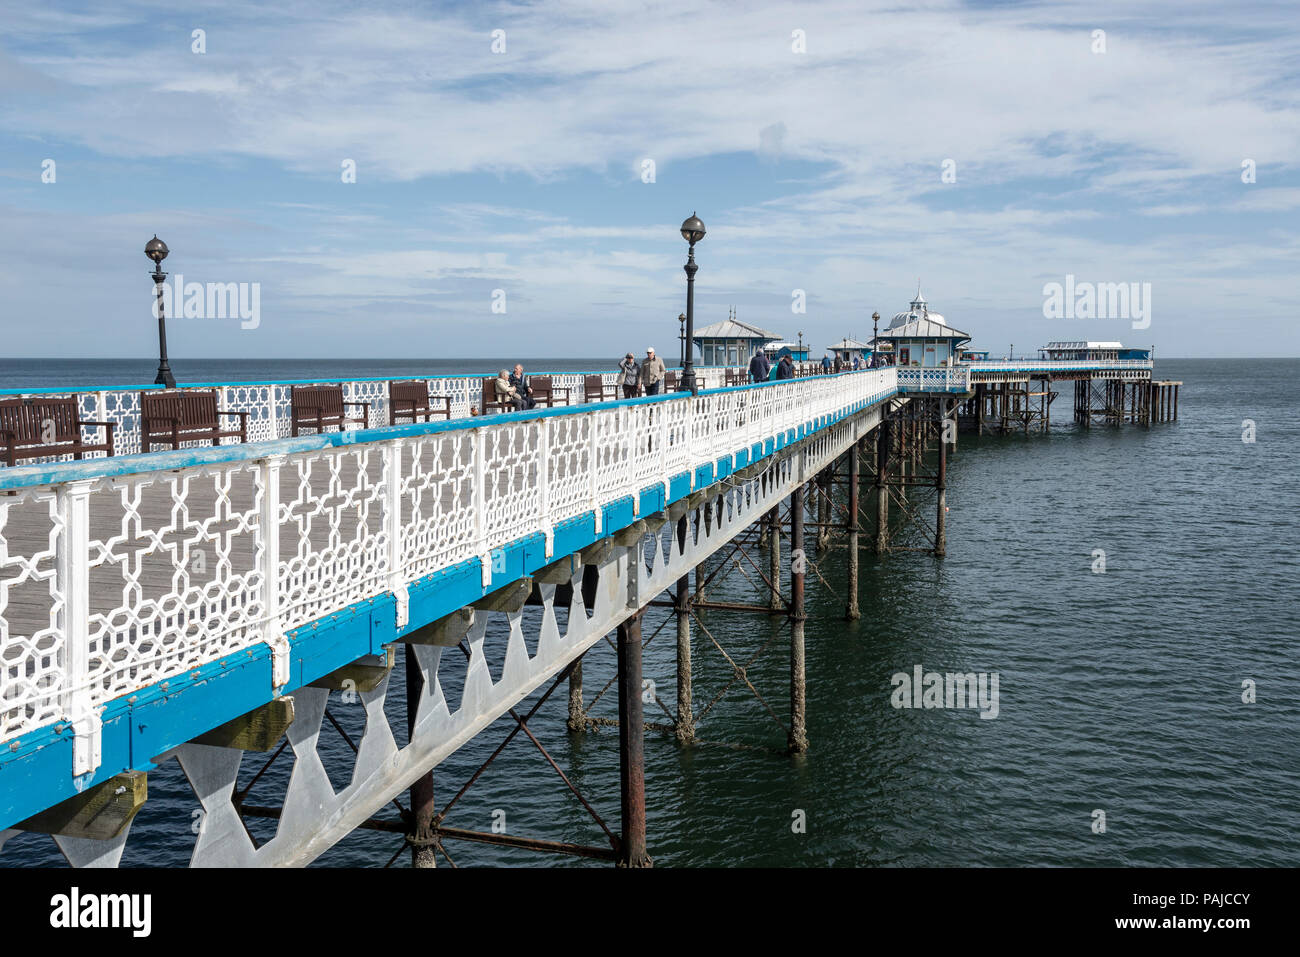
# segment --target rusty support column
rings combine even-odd
[[[848,533],[848,573],[847,590],[848,594],[845,614],[846,620],[857,620],[861,617],[858,598],[859,558],[859,494],[861,441],[854,443],[849,450]]]
[[[941,440],[939,444],[937,474],[936,480],[937,500],[934,553],[936,557],[944,557],[946,553],[946,487],[947,445]],[[940,405],[941,413],[946,415],[946,399]]]
[[[883,417],[876,431],[876,480],[875,484],[877,509],[875,535],[875,551],[879,556],[886,553],[888,545],[888,523],[889,505],[888,492],[885,482],[886,471],[889,467],[889,452],[890,438],[888,421]]]
[[[412,841],[412,867],[418,869],[436,868],[436,860],[432,826],[435,816],[432,769],[415,781],[409,790],[410,814],[410,837]],[[407,643],[404,654],[408,740],[414,737],[418,707],[424,684],[423,674],[415,654],[414,645]]]
[[[960,405],[958,400],[952,400],[952,409],[950,454],[955,454],[957,450],[958,441],[960,410]],[[946,418],[941,424],[941,442],[942,440],[943,430],[948,429]],[[947,403],[948,399],[943,401]]]
[[[793,492],[791,498],[791,623],[792,627],[791,646],[791,723],[788,738],[788,748],[791,753],[804,753],[808,747],[806,728],[806,682],[804,638],[805,624],[804,584],[806,559],[804,549],[804,485],[800,484]]]
[[[620,760],[621,830],[618,861],[619,867],[650,867],[651,863],[646,847],[645,787],[644,768],[644,718],[642,706],[642,645],[641,611],[638,611],[617,627],[618,687]]]
[[[583,682],[582,659],[578,659],[570,673],[568,687],[568,713],[567,726],[570,731],[580,731],[586,728],[586,719],[585,706],[583,698]]]
[[[769,577],[771,581],[771,592],[769,600],[769,608],[774,611],[779,611],[783,608],[780,594],[781,580],[781,528],[779,504],[768,513],[769,530]]]
[[[683,744],[690,743],[694,737],[693,715],[691,641],[689,574],[677,579],[675,595],[675,611],[677,618],[677,708],[675,726],[675,734],[678,741]],[[684,552],[686,538],[689,531],[689,520],[684,516],[678,520],[677,533],[680,546]]]
[[[833,462],[819,473],[816,484],[818,490],[816,511],[818,524],[817,537],[817,548],[820,553],[828,548],[831,536],[830,524],[833,517],[831,501],[835,463]]]

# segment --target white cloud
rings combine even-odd
[[[14,79],[0,118],[13,134],[81,145],[122,162],[205,164],[242,157],[291,171],[306,182],[337,182],[340,159],[355,158],[362,183],[423,184],[460,174],[493,173],[517,186],[502,203],[436,200],[420,224],[398,223],[384,202],[275,200],[288,218],[272,237],[243,211],[178,215],[207,228],[182,237],[189,268],[273,268],[286,328],[307,331],[307,309],[375,298],[414,309],[477,308],[477,283],[509,283],[530,317],[608,315],[584,303],[625,301],[629,315],[675,314],[681,294],[680,252],[671,240],[681,211],[610,202],[576,215],[550,199],[586,172],[633,186],[642,156],[656,160],[660,189],[675,197],[689,191],[690,161],[739,153],[819,164],[786,194],[725,201],[708,210],[709,236],[700,250],[702,309],[744,299],[764,303],[773,325],[835,328],[897,303],[918,271],[935,280],[952,301],[1031,309],[1043,275],[1091,272],[1108,279],[1168,276],[1167,309],[1226,306],[1235,284],[1199,285],[1186,276],[1273,268],[1278,249],[1295,249],[1295,234],[1199,233],[1199,217],[1218,211],[1269,212],[1300,207],[1298,96],[1292,76],[1300,45],[1282,7],[1254,6],[1248,15],[1213,4],[968,6],[942,1],[913,12],[891,3],[711,4],[670,0],[650,8],[638,3],[475,4],[443,13],[379,12],[342,5],[219,5],[186,12],[207,31],[208,54],[190,53],[188,28],[151,29],[160,7],[124,5],[111,16],[58,17],[43,7],[15,10],[0,80]],[[13,223],[68,231],[53,247],[91,273],[103,272],[102,249],[159,221],[159,215],[35,215],[42,207],[22,197]],[[6,292],[48,267],[21,230],[4,241]],[[792,287],[806,288],[817,307],[805,320],[784,313]],[[1280,185],[1246,187],[1237,178],[1247,156]],[[1108,53],[1090,53],[1091,29],[1107,29]],[[490,53],[490,30],[506,30],[508,54]],[[940,163],[956,159],[958,183],[940,183]],[[807,31],[808,53],[789,50],[794,28]],[[1278,303],[1294,279],[1270,277]],[[999,330],[997,306],[980,314]]]

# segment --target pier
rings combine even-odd
[[[1151,358],[1083,357],[957,361],[937,367],[885,366],[829,374],[802,362],[794,379],[733,386],[738,370],[698,369],[699,392],[607,400],[615,375],[550,377],[576,401],[528,411],[481,414],[482,377],[429,378],[428,394],[449,400],[446,419],[389,425],[393,380],[340,382],[345,402],[366,404],[363,421],[319,434],[293,434],[291,382],[182,384],[181,391],[216,391],[219,409],[247,416],[246,439],[179,440],[167,451],[142,451],[141,397],[151,386],[73,392],[86,423],[114,423],[116,452],[58,453],[0,469],[0,845],[21,831],[49,834],[74,867],[117,864],[156,768],[175,758],[203,811],[191,859],[193,866],[304,866],[359,827],[389,832],[427,866],[449,841],[487,842],[642,867],[653,860],[653,822],[646,822],[642,735],[663,732],[690,747],[703,711],[692,696],[692,645],[698,608],[788,619],[790,701],[768,705],[794,755],[808,749],[804,628],[809,552],[843,536],[850,583],[844,617],[856,619],[858,550],[946,553],[947,465],[962,432],[1047,430],[1057,385],[1072,384],[1078,427],[1175,421],[1179,382],[1154,381]],[[553,697],[567,700],[571,734],[590,726],[582,656],[612,634],[617,648],[620,820],[610,826],[580,797],[609,840],[592,846],[450,828],[435,807],[431,771],[503,715],[551,761],[526,722]],[[641,692],[642,614],[652,605],[672,609],[677,643],[675,709],[667,723],[646,719]],[[331,724],[330,695],[357,694],[367,714],[347,786],[332,786],[316,746]],[[768,592],[765,602],[732,606],[709,597],[705,561],[743,555]],[[236,788],[242,762],[292,761],[293,773],[280,806],[259,805]],[[278,820],[274,838],[258,843],[246,825],[254,816]],[[399,796],[407,797],[400,825],[376,815]],[[389,687],[398,653],[406,657],[406,687]],[[10,394],[34,407],[53,390]],[[515,707],[544,688],[527,715]],[[400,721],[409,737],[399,747],[393,728]]]

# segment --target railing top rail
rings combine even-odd
[[[314,378],[222,381],[204,382],[178,382],[177,389],[305,385],[329,382],[384,382],[417,379],[428,380],[496,377],[500,369],[486,371],[428,374],[409,373],[400,375],[355,377],[334,373]],[[94,386],[68,386],[0,389],[0,395],[74,394],[75,393],[152,391],[162,388],[155,383]],[[560,371],[544,370],[528,373],[529,377],[565,375],[618,375],[617,367],[608,369]],[[721,366],[694,366],[697,371],[728,368]],[[667,371],[682,371],[682,367],[667,366]]]
[[[453,431],[474,429],[544,418],[597,414],[614,408],[689,400],[692,396],[687,391],[666,394],[448,420],[318,434],[243,444],[135,454],[70,462],[59,462],[0,469],[0,492],[103,477],[169,471],[182,468],[260,459],[276,455],[284,455]],[[702,390],[697,394],[704,396],[811,382],[820,382],[865,372],[887,372],[893,369],[867,369],[840,373]]]

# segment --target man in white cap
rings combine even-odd
[[[640,377],[646,396],[657,395],[661,390],[666,371],[663,361],[656,355],[654,347],[649,347],[645,358],[641,364]]]

